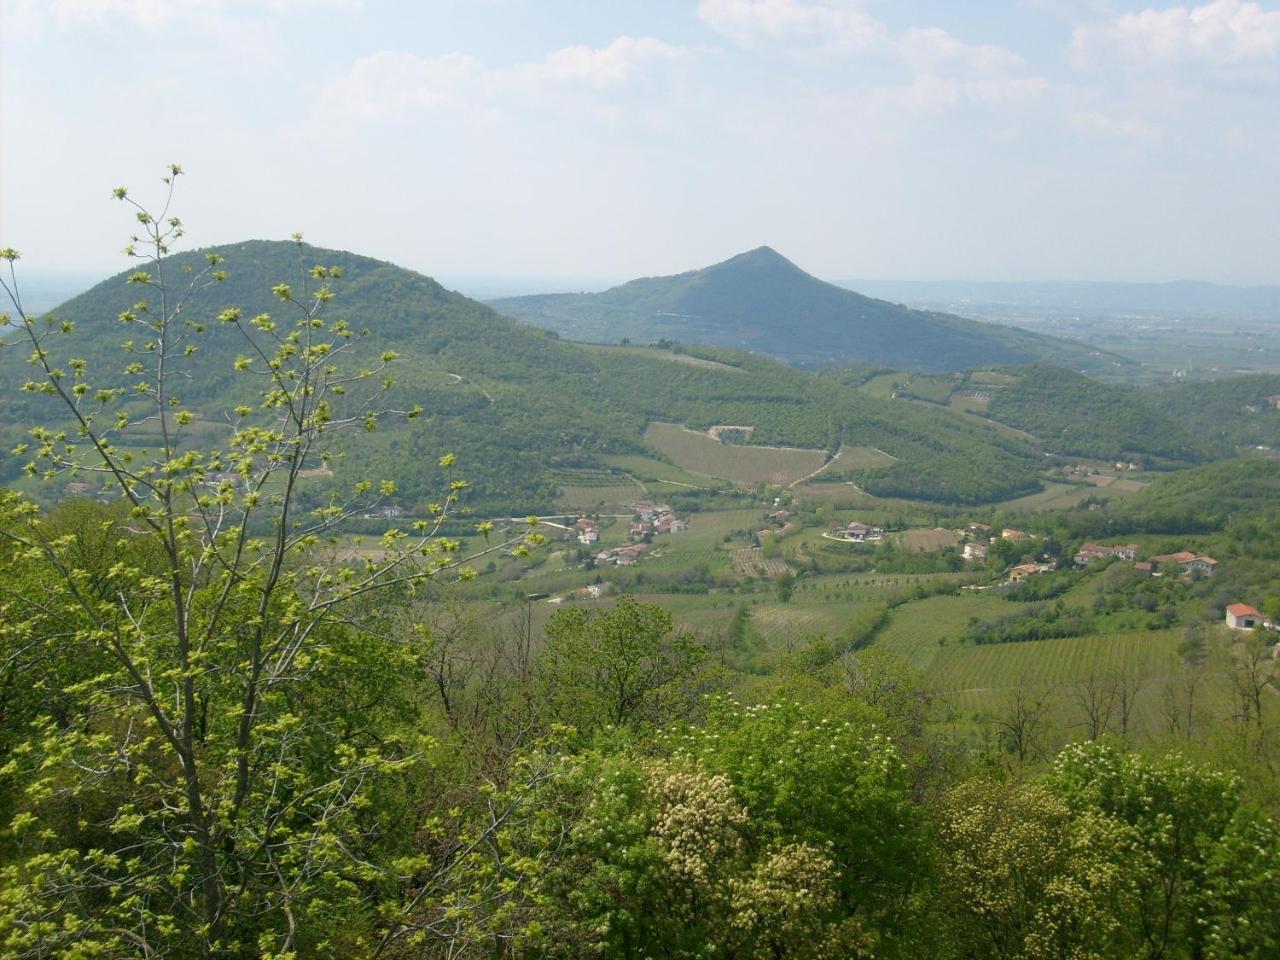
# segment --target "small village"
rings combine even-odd
[[[628,526],[629,543],[600,550],[591,557],[595,564],[610,564],[620,566],[632,566],[652,550],[653,537],[682,532],[688,529],[688,521],[676,516],[669,505],[641,499],[632,505],[634,512]],[[587,516],[576,520],[572,528],[579,543],[585,546],[596,546],[600,539],[600,530],[597,521]]]

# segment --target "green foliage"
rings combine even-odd
[[[651,727],[669,718],[687,702],[686,686],[693,678],[705,655],[688,634],[673,634],[672,616],[660,607],[624,597],[610,610],[596,614],[577,607],[557,611],[546,626],[547,647],[543,657],[544,697],[549,713],[558,720],[587,735],[601,726]]]
[[[1189,431],[1211,443],[1225,455],[1238,446],[1280,446],[1280,415],[1269,398],[1280,395],[1280,376],[1259,374],[1204,381],[1185,381],[1172,384],[1150,393],[1150,400]]]
[[[1065,368],[1040,364],[1008,371],[1017,375],[1015,383],[992,390],[988,413],[991,418],[1034,435],[1053,452],[1067,455],[1113,459],[1134,457],[1165,462],[1185,463],[1205,459],[1213,449],[1200,434],[1189,430],[1183,420],[1160,411],[1146,396],[1125,388],[1102,384]]]
[[[924,846],[917,812],[911,808],[909,770],[886,733],[877,730],[874,721],[793,703],[776,702],[748,708],[728,702],[713,712],[703,728],[689,731],[676,741],[680,755],[689,755],[710,770],[730,777],[745,805],[773,842],[801,842],[829,850],[842,869],[840,892],[846,907],[883,911],[907,893],[918,880]]]

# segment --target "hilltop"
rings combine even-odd
[[[637,279],[599,293],[570,293],[501,298],[489,302],[498,311],[576,340],[614,343],[623,338],[638,342],[671,341],[712,344],[764,354],[795,366],[814,367],[871,362],[903,370],[948,371],[989,364],[1016,364],[1040,360],[1088,370],[1114,360],[1082,344],[936,312],[918,310],[861,295],[813,277],[766,245],[706,268],[672,276]]]
[[[478,512],[546,512],[553,506],[567,471],[605,467],[604,457],[629,454],[662,455],[645,444],[644,429],[655,420],[703,430],[718,424],[750,425],[752,444],[793,446],[832,454],[844,444],[883,450],[888,456],[843,474],[869,493],[962,503],[996,500],[1037,488],[1040,456],[1032,445],[943,411],[918,408],[867,395],[839,376],[815,375],[756,355],[730,351],[605,347],[566,342],[548,332],[516,322],[413,271],[351,253],[270,241],[252,241],[214,248],[225,257],[229,280],[196,297],[186,315],[206,320],[229,305],[251,314],[279,309],[269,290],[282,279],[300,286],[303,269],[317,263],[343,267],[332,313],[371,333],[348,359],[357,364],[391,348],[399,353],[395,405],[423,404],[427,416],[348,439],[349,459],[335,465],[335,484],[371,474],[395,478],[407,504],[430,500],[443,480],[435,462],[443,451],[455,452],[473,488],[470,501]],[[115,318],[138,297],[121,273],[60,306],[54,315],[75,322],[76,333],[53,341],[53,360],[64,363],[72,356],[87,358],[97,387],[125,380],[120,344],[127,334]],[[224,433],[228,410],[245,399],[245,383],[232,372],[243,343],[222,324],[207,329],[199,355],[186,361],[189,386],[183,401],[199,412],[199,431],[213,443]],[[0,482],[17,478],[20,463],[8,453],[21,437],[20,425],[57,422],[58,413],[45,398],[15,391],[0,396]],[[25,379],[27,349],[0,349],[0,377],[14,385]],[[187,266],[203,264],[203,250],[172,257],[167,268],[174,277]],[[136,432],[130,442],[144,448],[149,438]]]

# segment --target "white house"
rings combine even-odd
[[[1263,616],[1258,610],[1248,604],[1236,603],[1226,607],[1225,618],[1227,626],[1233,629],[1253,629],[1261,625],[1263,621]]]

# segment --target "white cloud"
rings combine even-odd
[[[1214,0],[1199,6],[1178,6],[1162,9],[1149,8],[1098,23],[1079,26],[1073,32],[1071,55],[1073,64],[1083,69],[1096,68],[1116,62],[1129,66],[1179,65],[1244,66],[1272,62],[1280,58],[1280,11],[1267,11],[1260,4],[1238,0]]]
[[[42,5],[59,28],[85,24],[97,25],[113,20],[123,20],[148,28],[162,25],[176,17],[187,15],[205,18],[226,13],[241,16],[254,13],[285,14],[312,8],[323,8],[357,10],[362,8],[362,0],[48,0]]]
[[[619,87],[639,77],[647,66],[686,58],[690,51],[647,37],[634,38],[623,36],[600,48],[578,45],[562,48],[541,59],[496,69],[468,55],[456,53],[437,57],[422,57],[409,53],[384,50],[356,60],[343,76],[326,86],[320,101],[327,110],[336,107],[348,115],[374,119],[385,119],[425,111],[464,106],[469,108],[537,93],[544,98],[554,90],[599,92]],[[616,109],[605,112],[616,118]]]
[[[913,28],[904,32],[897,42],[897,46],[907,63],[919,70],[935,70],[955,68],[981,74],[1015,73],[1024,70],[1026,66],[1024,58],[1014,52],[994,45],[964,43],[940,28]]]
[[[830,57],[865,54],[902,61],[918,73],[967,71],[990,74],[1024,70],[1026,63],[1020,55],[994,45],[966,43],[937,27],[911,28],[896,34],[888,26],[867,13],[861,0],[701,0],[698,16],[711,28],[747,50],[795,55],[815,54]]]
[[[626,82],[639,68],[650,62],[676,60],[686,55],[688,51],[649,37],[634,38],[622,35],[604,48],[596,49],[583,45],[566,47],[552,53],[542,62],[530,65],[526,68],[531,75],[569,82],[581,82],[600,87]]]
[[[345,76],[328,87],[321,98],[325,109],[337,108],[341,113],[369,118],[379,118],[446,107],[490,82],[490,73],[479,61],[461,53],[432,58],[425,58],[403,52],[379,51],[354,62]]]
[[[835,53],[854,53],[879,48],[890,39],[887,27],[864,11],[860,3],[848,0],[701,0],[698,16],[714,30],[746,49],[817,49]]]
[[[1024,57],[997,45],[967,43],[938,27],[915,27],[896,32],[866,12],[862,0],[702,0],[698,11],[703,22],[745,49],[803,58],[834,59],[860,57],[905,67],[911,78],[907,83],[882,85],[864,92],[872,104],[910,113],[937,113],[967,104],[993,108],[1017,104],[1039,96],[1050,86],[1046,79],[1029,74]]]
[[[1100,110],[1080,110],[1073,115],[1072,122],[1077,129],[1085,132],[1141,141],[1154,141],[1162,135],[1160,129],[1140,119],[1132,118],[1119,118]]]

